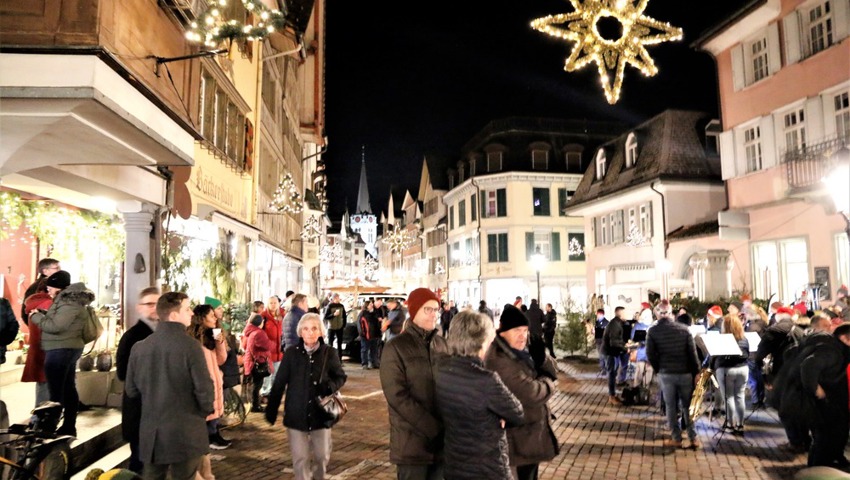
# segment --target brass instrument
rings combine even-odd
[[[689,416],[691,423],[694,423],[699,415],[703,400],[710,381],[713,375],[713,371],[710,368],[706,367],[700,370],[696,378],[695,385],[689,409]]]

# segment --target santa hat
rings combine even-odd
[[[794,310],[786,306],[782,306],[776,310],[775,319],[780,320],[786,318],[790,318],[795,314]]]
[[[850,295],[847,285],[842,285],[838,288],[837,293],[838,295],[842,295],[846,296]]]
[[[805,303],[801,302],[796,304],[793,308],[801,315],[806,315],[807,313],[807,307]]]
[[[711,316],[715,318],[719,318],[723,316],[723,312],[721,307],[717,305],[712,305],[714,306],[710,307],[707,313]]]
[[[646,302],[642,302],[641,305],[642,310],[645,309],[651,309],[652,307],[650,303]]]

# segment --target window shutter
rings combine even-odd
[[[450,206],[449,209],[449,230],[453,230],[454,228],[454,206]]]
[[[762,155],[762,163],[764,170],[779,164],[778,153],[775,141],[774,118],[771,114],[761,118],[759,123],[760,139]]]
[[[502,188],[497,190],[497,217],[503,217],[507,216],[506,211],[506,189]]]
[[[476,221],[477,219],[477,211],[476,198],[477,198],[475,194],[473,194],[470,198],[470,205],[471,221]]]
[[[500,261],[505,262],[509,262],[508,249],[508,233],[504,233],[499,235],[500,239],[499,243],[499,247]]]
[[[558,216],[567,216],[564,212],[564,208],[566,207],[567,200],[566,189],[564,188],[558,188]]]
[[[525,236],[526,242],[526,260],[531,260],[531,257],[535,252],[534,232],[526,232]]]
[[[592,219],[592,225],[594,245],[597,246],[601,245],[600,240],[600,225],[598,216]]]
[[[551,189],[547,188],[541,191],[541,210],[543,215],[547,216],[551,216],[550,199],[550,190]]]
[[[767,37],[769,72],[772,75],[779,71],[781,67],[780,42],[778,23],[773,23],[768,26]]]
[[[725,180],[736,177],[735,160],[734,135],[733,130],[728,130],[721,133],[719,137],[720,139],[720,154],[722,174],[722,179]]]
[[[480,216],[482,219],[487,218],[486,212],[487,204],[487,196],[486,198],[487,192],[485,191],[481,191],[480,194]]]
[[[819,139],[824,137],[824,117],[822,108],[823,104],[819,97],[809,97],[805,103],[805,133],[806,141],[810,144],[812,139]]]
[[[647,214],[649,222],[649,237],[652,238],[654,234],[653,211],[653,203],[651,202],[646,203],[647,209]],[[666,237],[666,232],[663,232],[664,236]],[[661,213],[664,214],[664,212]],[[666,240],[666,238],[663,239]]]
[[[744,55],[743,54],[743,45],[738,45],[731,50],[732,71],[733,79],[733,87],[735,91],[741,90],[745,85]]]
[[[788,65],[799,62],[801,56],[800,29],[800,24],[797,10],[793,11],[783,19],[783,31],[785,39],[785,54],[786,64]]]
[[[488,237],[488,261],[492,263],[497,261],[498,253],[497,239],[496,235],[490,234]]]
[[[551,232],[551,261],[561,261],[560,244],[560,232]]]
[[[833,20],[832,24],[834,29],[834,43],[838,43],[850,34],[850,0],[832,0],[833,16]]]

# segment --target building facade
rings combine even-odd
[[[809,284],[821,284],[821,299],[828,304],[839,285],[850,283],[850,255],[847,236],[850,225],[837,212],[831,193],[850,190],[850,178],[838,178],[838,187],[826,188],[823,179],[830,176],[848,145],[850,130],[850,0],[769,0],[752,2],[697,41],[695,45],[713,55],[716,60],[723,126],[720,142],[723,175],[728,191],[728,211],[721,218],[721,236],[736,240],[733,252],[748,286],[757,297],[767,298],[774,294],[783,302],[794,301]]]

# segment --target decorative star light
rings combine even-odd
[[[619,98],[626,64],[630,64],[647,76],[654,76],[658,70],[644,46],[669,41],[681,40],[683,33],[682,29],[655,20],[642,14],[650,0],[570,0],[575,12],[553,15],[536,19],[531,24],[532,28],[555,37],[574,42],[573,49],[565,64],[565,70],[572,72],[582,68],[592,62],[596,63],[608,104],[615,104]],[[602,18],[604,22],[617,21],[621,29],[620,38],[606,39],[599,32],[598,23]],[[566,28],[554,26],[566,24]]]
[[[584,253],[583,247],[576,237],[570,239],[568,246],[568,255],[572,257],[575,256],[580,256]]]
[[[304,223],[303,228],[299,236],[304,240],[311,242],[321,236],[321,230],[319,221],[317,217],[311,214],[308,219]]]
[[[278,186],[268,207],[271,210],[278,212],[297,214],[303,210],[303,200],[293,179],[290,173],[286,173],[284,177]]]
[[[370,280],[374,279],[376,273],[378,269],[378,262],[372,256],[367,256],[367,257],[363,264],[362,270],[364,279]]]
[[[415,239],[406,228],[402,228],[399,222],[396,222],[392,230],[385,234],[382,240],[384,244],[388,246],[392,253],[400,253],[412,245],[415,241]]]
[[[446,273],[446,269],[445,268],[439,260],[435,264],[434,273],[437,275],[441,275]]]
[[[626,243],[628,246],[637,247],[643,246],[647,244],[646,240],[637,226],[634,221],[631,221],[628,235],[626,237]]]
[[[226,39],[231,41],[240,39],[253,40],[262,40],[276,30],[283,30],[288,24],[285,10],[270,9],[264,5],[261,0],[241,0],[242,5],[252,16],[254,24],[245,24],[235,19],[226,20],[222,15],[222,9],[227,7],[228,0],[212,0],[207,10],[199,16],[197,21],[192,22],[185,35],[188,40],[197,43],[202,43],[208,47],[215,47]]]

